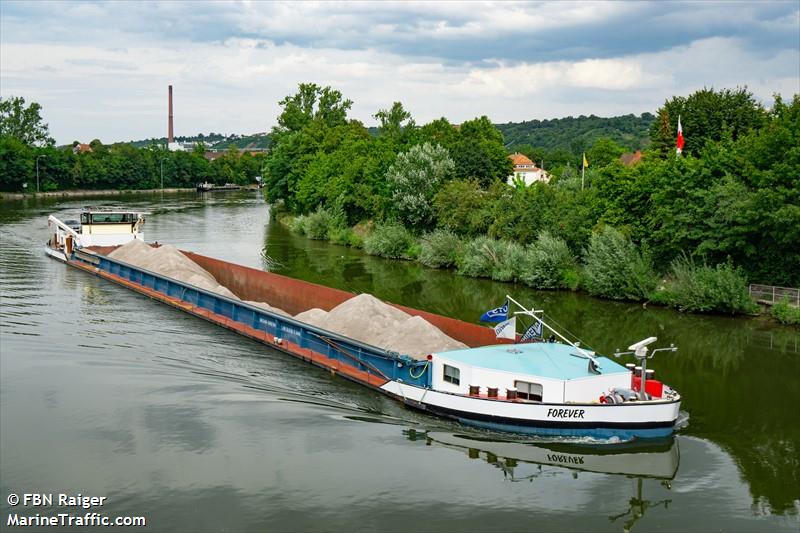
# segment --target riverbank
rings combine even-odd
[[[332,214],[322,209],[310,215],[294,216],[288,213],[273,213],[276,220],[293,232],[313,240],[324,240],[336,244],[362,249],[369,255],[415,262],[430,268],[453,270],[463,276],[523,284],[535,289],[581,292],[600,299],[639,302],[645,307],[652,305],[672,308],[681,312],[760,317],[791,326],[800,326],[800,308],[784,302],[765,310],[750,296],[746,277],[742,271],[729,263],[713,266],[682,256],[671,264],[668,272],[656,273],[645,251],[640,251],[623,235],[608,227],[592,237],[589,248],[581,261],[569,251],[566,243],[548,234],[539,236],[537,241],[527,246],[482,236],[472,239],[460,237],[448,231],[438,230],[417,236],[399,224],[377,225],[366,223],[352,228],[341,226]]]
[[[51,191],[35,193],[0,193],[0,200],[17,200],[37,198],[59,198],[82,197],[105,196],[143,194],[168,193],[166,194],[193,192],[197,190],[194,188],[166,188],[164,189],[145,189],[141,190],[129,189],[118,190],[114,189],[96,190],[71,190]]]
[[[105,196],[161,194],[189,193],[196,192],[196,187],[189,188],[139,189],[114,189],[92,190],[67,190],[51,191],[35,193],[0,193],[0,200],[17,200],[37,198],[61,198]],[[235,190],[258,190],[258,185],[247,185]]]

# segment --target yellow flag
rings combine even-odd
[[[583,167],[585,168],[589,166],[589,164],[586,158],[585,153],[583,155]]]

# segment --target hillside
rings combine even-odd
[[[545,120],[533,120],[516,123],[512,122],[494,125],[503,133],[506,146],[525,144],[550,150],[561,148],[574,152],[579,152],[591,146],[595,140],[601,137],[608,137],[620,145],[632,150],[641,149],[649,142],[649,129],[656,117],[649,113],[644,113],[639,117],[632,114],[615,117],[598,117],[594,115]]]
[[[649,128],[656,117],[648,112],[638,116],[632,114],[615,117],[598,117],[594,115],[545,120],[536,120],[498,124],[494,125],[503,133],[506,147],[528,144],[533,147],[551,150],[559,148],[578,153],[588,148],[600,137],[608,137],[620,145],[631,150],[643,148],[649,141]],[[206,135],[182,136],[175,137],[177,142],[204,142],[209,150],[225,150],[232,146],[241,149],[261,149],[270,147],[270,139],[268,133],[259,133],[248,135],[224,135],[212,132]],[[154,144],[164,144],[167,140],[163,137],[129,142],[135,147],[144,147]],[[378,135],[378,128],[374,126],[367,128],[371,135]]]
[[[237,134],[225,135],[212,132],[206,135],[201,133],[193,136],[176,136],[175,141],[181,143],[189,143],[204,142],[207,149],[214,150],[226,150],[232,146],[241,149],[261,149],[268,148],[270,144],[270,140],[268,134],[264,133],[257,133],[249,135],[239,135]],[[138,148],[146,147],[154,144],[158,144],[162,145],[166,143],[166,137],[132,141],[128,143]]]

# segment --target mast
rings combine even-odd
[[[597,368],[600,368],[600,365],[594,356],[562,335],[557,330],[550,326],[534,313],[542,311],[529,310],[523,306],[509,295],[506,295],[507,299],[522,309],[523,311],[513,313],[516,314],[524,314],[532,317],[541,323],[543,327],[545,327],[562,340],[580,352],[581,355],[592,361]]]

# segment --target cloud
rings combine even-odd
[[[399,55],[473,63],[487,60],[550,61],[616,57],[633,53],[661,51],[713,36],[736,37],[748,41],[749,46],[772,50],[797,41],[800,12],[795,2],[433,2],[196,2],[5,2],[1,6],[11,40],[77,42],[93,39],[108,43],[133,36],[144,41],[168,42],[218,43],[233,38],[254,38],[284,45],[325,49],[356,50],[371,49]]]
[[[372,124],[374,112],[401,100],[420,123],[445,115],[456,123],[485,113],[497,122],[586,114],[609,115],[654,111],[668,97],[708,86],[717,88],[747,85],[758,97],[768,102],[774,91],[789,95],[800,91],[800,12],[793,3],[644,3],[640,2],[500,3],[267,3],[263,2],[69,3],[50,4],[1,2],[0,13],[0,94],[19,94],[43,104],[44,115],[59,143],[98,137],[107,142],[164,135],[167,85],[174,84],[176,125],[178,133],[267,131],[275,122],[280,98],[295,91],[298,83],[311,81],[336,87],[355,102],[351,116]]]

